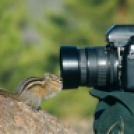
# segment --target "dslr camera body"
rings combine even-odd
[[[107,44],[106,46],[100,46],[92,47],[90,46],[83,49],[77,49],[77,47],[73,46],[61,46],[60,49],[60,66],[61,76],[63,79],[63,89],[67,89],[78,88],[78,86],[86,86],[90,87],[90,86],[100,90],[111,91],[119,90],[127,92],[134,92],[134,25],[115,25],[109,29],[106,34],[106,38]]]

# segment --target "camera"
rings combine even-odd
[[[67,89],[78,88],[78,86],[84,86],[93,87],[100,90],[110,91],[113,90],[119,90],[129,92],[134,92],[134,25],[113,25],[106,33],[106,38],[107,44],[104,46],[95,46],[97,47],[90,46],[85,48],[79,49],[75,46],[61,46],[60,49],[60,66],[61,76],[63,79],[63,89]]]

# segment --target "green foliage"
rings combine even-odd
[[[43,108],[44,106],[44,109],[48,109],[49,111],[57,116],[60,116],[66,118],[70,116],[71,116],[75,117],[79,115],[79,117],[87,117],[91,116],[95,109],[95,105],[97,102],[97,100],[89,95],[88,90],[90,89],[84,88],[81,88],[77,89],[69,91],[63,91],[58,94],[58,95],[51,99],[46,100],[42,105]],[[53,107],[50,107],[51,106]]]
[[[95,0],[53,0],[45,1],[37,0],[1,0],[0,9],[0,44],[1,42],[0,51],[0,86],[7,89],[11,91],[15,91],[16,87],[20,81],[28,77],[35,76],[43,76],[45,72],[49,72],[54,73],[58,75],[60,71],[59,68],[59,47],[62,45],[76,45],[79,47],[91,46],[96,45],[105,45],[105,33],[111,25],[119,23],[133,23],[134,18],[133,15],[133,6],[134,2],[129,0],[128,2],[124,0],[123,4],[119,1],[114,0],[110,1],[103,0],[99,1]],[[67,116],[71,115],[88,116],[92,113],[95,107],[96,101],[92,97],[88,95],[88,89],[79,88],[81,90],[68,91],[64,91],[60,93],[55,97],[49,100],[43,102],[42,107],[50,112],[59,116]],[[55,2],[55,6],[53,6],[53,2]]]

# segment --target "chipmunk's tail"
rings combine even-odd
[[[5,97],[11,98],[17,100],[18,100],[18,94],[9,92],[3,89],[0,89],[0,95],[1,95]]]

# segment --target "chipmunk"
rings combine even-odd
[[[9,97],[13,99],[15,99],[19,101],[24,102],[29,105],[33,107],[31,108],[38,109],[39,109],[40,103],[44,100],[49,98],[56,94],[57,92],[61,91],[62,87],[62,82],[61,78],[49,73],[46,73],[43,78],[33,77],[28,78],[23,81],[19,84],[17,88],[16,93],[12,93],[4,90],[2,89],[0,89],[0,95],[3,95],[5,97]]]

